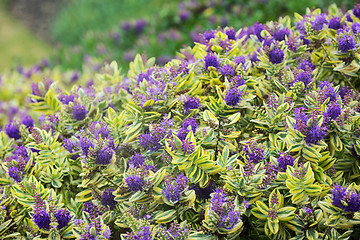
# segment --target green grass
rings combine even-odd
[[[144,18],[150,21],[155,20],[155,15],[158,14],[165,9],[171,7],[175,9],[180,0],[167,1],[165,0],[122,0],[118,1],[110,0],[78,0],[72,2],[61,9],[52,26],[52,34],[55,40],[59,41],[65,44],[78,44],[87,32],[92,31],[103,31],[109,29],[124,20],[126,21]]]
[[[52,53],[51,47],[41,40],[32,34],[23,24],[8,13],[5,9],[4,4],[0,4],[0,30],[1,34],[0,41],[0,51],[1,55],[0,60],[0,72],[20,64],[26,66],[30,66],[39,62],[44,58],[48,57]]]

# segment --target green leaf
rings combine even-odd
[[[172,209],[173,210],[169,210],[156,215],[155,218],[154,217],[156,223],[162,224],[170,222],[174,220],[175,220],[176,216],[176,210]]]

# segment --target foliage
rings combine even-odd
[[[123,75],[116,62],[105,65],[101,72],[95,75],[93,83],[65,90],[54,82],[37,82],[30,97],[30,109],[44,114],[35,125],[29,117],[8,122],[0,133],[1,175],[0,238],[62,239],[234,239],[347,239],[357,237],[360,220],[359,155],[359,60],[360,4],[345,13],[332,5],[326,15],[318,9],[308,10],[304,16],[296,14],[294,21],[289,17],[280,18],[278,22],[259,24],[236,31],[228,27],[204,33],[201,40],[192,47],[185,48],[178,54],[181,59],[174,59],[164,66],[155,66],[155,59],[137,55],[130,64],[128,73]]]

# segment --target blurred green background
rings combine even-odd
[[[170,1],[162,0],[124,0],[120,1],[108,0],[0,0],[0,50],[1,54],[0,63],[0,71],[21,65],[30,66],[37,63],[45,58],[49,58],[52,66],[58,66],[62,69],[81,69],[85,61],[92,60],[95,69],[105,61],[117,60],[122,67],[126,69],[129,61],[133,58],[136,53],[145,53],[149,56],[156,56],[160,65],[173,57],[178,50],[185,45],[191,45],[198,33],[203,32],[207,29],[219,26],[232,26],[237,30],[242,27],[252,25],[257,21],[264,22],[276,19],[281,16],[288,15],[293,16],[294,11],[303,15],[307,7],[319,7],[323,9],[334,3],[345,10],[353,7],[354,2],[349,0],[255,0],[251,1],[245,0],[189,0],[185,1],[175,0]]]

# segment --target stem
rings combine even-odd
[[[110,178],[104,175],[102,175],[108,182],[112,184],[118,188],[120,188],[120,186],[112,181]]]
[[[327,228],[326,232],[325,232],[323,237],[322,240],[325,240],[326,236],[331,228],[329,228],[331,227]]]
[[[310,197],[310,201],[309,205],[313,215],[314,221],[317,222],[316,215],[313,207],[311,203],[311,199]],[[319,229],[318,223],[315,225],[318,227],[316,227],[318,231]]]

